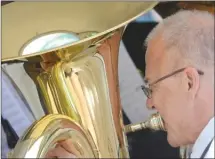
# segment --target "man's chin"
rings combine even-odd
[[[174,148],[180,147],[179,146],[175,140],[168,135],[170,134],[167,134],[167,140],[170,146]]]

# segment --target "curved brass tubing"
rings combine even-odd
[[[23,115],[28,119],[29,113],[32,117],[31,123],[25,131],[12,152],[9,156],[13,158],[44,158],[51,149],[57,144],[63,140],[74,138],[72,145],[80,158],[92,157],[101,158],[129,158],[129,154],[127,142],[126,131],[128,133],[147,128],[154,130],[165,130],[162,119],[159,114],[154,114],[148,121],[134,125],[127,125],[124,129],[120,98],[118,74],[118,58],[120,42],[125,29],[128,24],[153,8],[158,2],[95,2],[91,3],[79,2],[57,2],[53,3],[45,2],[14,2],[2,7],[2,61],[8,74],[20,90],[27,104],[22,107],[30,112]],[[13,67],[13,71],[9,70]]]

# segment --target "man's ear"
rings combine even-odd
[[[189,92],[191,93],[193,98],[195,98],[196,95],[200,85],[200,80],[199,75],[196,69],[191,67],[189,67],[184,70],[186,75],[188,87],[187,87]]]

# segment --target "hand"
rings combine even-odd
[[[48,151],[47,155],[46,153],[46,158],[78,158],[73,154],[77,154],[77,153],[73,145],[71,140],[69,139],[67,140],[65,140],[58,143],[56,147]]]

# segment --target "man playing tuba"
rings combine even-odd
[[[173,147],[192,145],[192,151],[190,155],[191,158],[214,158],[214,16],[206,12],[200,11],[181,11],[167,18],[157,25],[149,35],[146,42],[147,48],[145,59],[146,59],[146,68],[145,72],[146,76],[146,85],[142,88],[148,98],[147,101],[147,106],[157,110],[163,118],[165,127],[167,131],[169,144]],[[72,141],[69,140],[63,141],[54,149],[49,152],[47,157],[55,157],[64,158],[66,157],[73,158],[75,153],[72,149]]]

